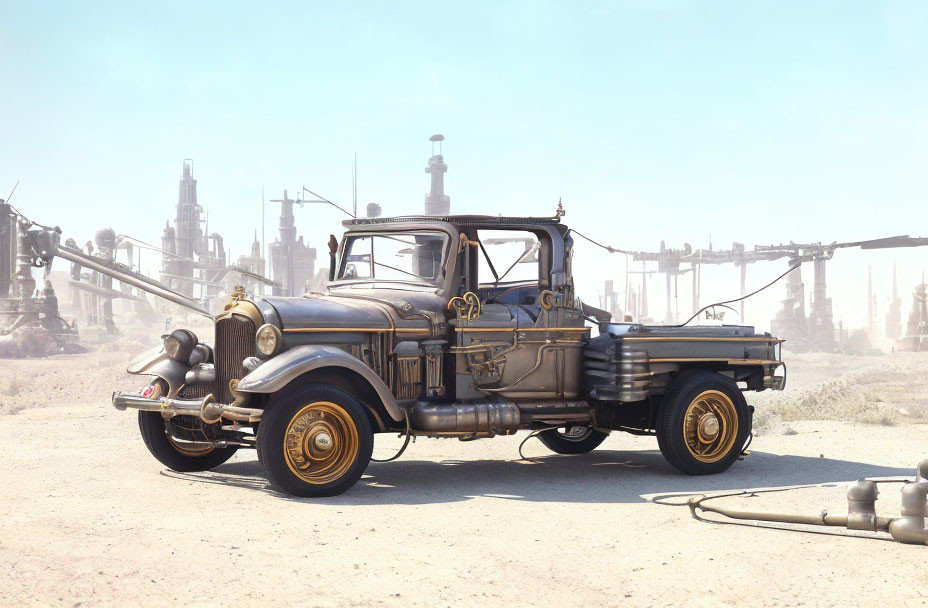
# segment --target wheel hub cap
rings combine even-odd
[[[707,443],[713,441],[718,434],[720,428],[719,421],[715,414],[707,413],[700,417],[698,424],[698,428],[700,440]]]
[[[735,443],[739,432],[739,422],[737,409],[731,398],[723,392],[715,390],[708,390],[695,397],[686,410],[683,423],[683,436],[688,450],[695,459],[707,463],[717,462],[729,456],[736,447]]]
[[[331,438],[328,434],[324,433],[319,433],[315,438],[314,442],[317,447],[323,450],[329,450],[332,446],[332,442]]]

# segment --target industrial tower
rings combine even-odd
[[[204,285],[204,296],[215,297],[219,290],[218,279],[228,264],[221,234],[209,234],[203,218],[204,209],[197,201],[197,180],[192,177],[192,159],[184,159],[183,173],[179,183],[179,193],[174,226],[166,222],[162,237],[162,251],[168,252],[162,256],[161,281],[174,290],[188,297],[194,297],[194,284]]]
[[[449,169],[441,153],[441,148],[444,135],[436,134],[430,137],[432,144],[432,155],[429,159],[425,172],[431,174],[431,185],[430,192],[425,198],[425,215],[445,215],[450,214],[450,197],[444,193],[444,174]],[[435,142],[438,142],[438,154],[435,154]]]

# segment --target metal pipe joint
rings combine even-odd
[[[928,544],[928,529],[926,529],[926,517],[928,517],[928,481],[924,480],[909,484],[902,488],[901,507],[901,517],[890,524],[889,531],[893,538],[900,542],[912,544]],[[921,464],[919,470],[921,474]]]

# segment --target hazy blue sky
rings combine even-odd
[[[432,133],[446,134],[447,190],[455,212],[549,214],[562,196],[571,226],[625,248],[654,249],[659,243],[728,246],[735,240],[749,243],[857,239],[908,233],[928,236],[924,223],[928,156],[928,2],[676,2],[544,2],[394,3],[74,2],[0,2],[0,198],[20,179],[14,202],[40,220],[58,223],[81,243],[103,224],[144,239],[158,239],[166,217],[173,217],[182,159],[193,157],[201,201],[210,211],[210,228],[224,232],[235,255],[243,253],[260,221],[261,185],[272,199],[286,187],[293,194],[303,183],[338,202],[350,202],[352,156],[358,153],[360,202],[380,202],[387,214],[419,213],[428,183],[424,169]],[[853,324],[865,323],[866,264],[874,264],[875,284],[885,300],[892,259],[900,260],[904,293],[919,277],[928,250],[891,254],[839,253],[829,270],[835,282],[836,312]],[[590,300],[604,277],[622,278],[624,263],[580,246],[581,279]],[[338,211],[324,208],[298,209],[298,226],[322,251],[327,233],[340,231]],[[731,268],[706,271],[706,298],[737,293],[737,272]],[[753,286],[783,271],[783,264],[758,267],[748,278]],[[773,313],[782,290],[775,289],[755,309]],[[277,214],[268,212],[269,237]]]

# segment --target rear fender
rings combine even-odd
[[[311,371],[325,369],[346,369],[357,373],[367,381],[377,394],[388,414],[396,421],[404,420],[403,413],[390,390],[379,376],[368,366],[343,350],[328,345],[304,345],[292,348],[265,362],[256,369],[241,379],[236,389],[239,392],[265,394],[273,393],[283,388],[293,380]]]

